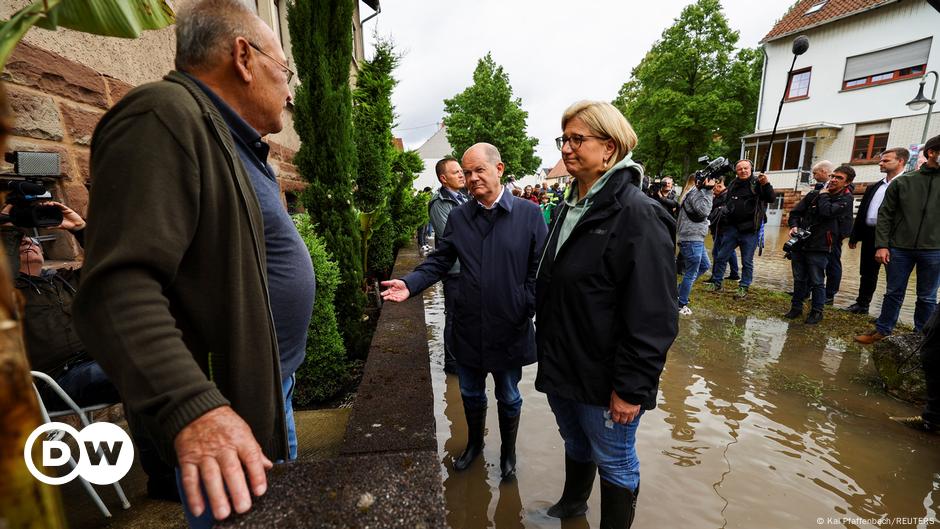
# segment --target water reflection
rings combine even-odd
[[[936,518],[940,505],[940,438],[921,435],[886,420],[889,415],[915,414],[918,410],[870,389],[864,381],[872,370],[867,350],[841,337],[774,318],[721,317],[698,310],[692,318],[683,319],[679,336],[668,358],[661,382],[658,408],[645,414],[637,437],[644,483],[634,527],[769,527],[774,528],[817,527],[816,518]],[[535,365],[524,369],[520,389],[525,400],[519,436],[517,482],[499,482],[499,445],[495,410],[488,419],[489,430],[483,456],[469,471],[454,473],[451,460],[464,448],[466,434],[456,379],[442,374],[442,298],[437,288],[425,294],[441,461],[450,527],[456,528],[580,528],[599,526],[599,487],[596,482],[586,517],[561,523],[544,512],[560,496],[563,483],[563,445],[545,397],[534,390]],[[893,526],[916,527],[916,521]]]

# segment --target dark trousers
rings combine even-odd
[[[833,244],[832,249],[829,255],[828,261],[825,272],[826,278],[825,283],[826,299],[832,299],[839,292],[842,276],[842,265],[841,261],[842,247],[842,242],[841,240]]]
[[[925,342],[922,351],[922,361],[926,382],[927,403],[922,415],[924,420],[937,426],[940,426],[940,330],[934,330],[932,338]]]
[[[792,298],[792,307],[801,309],[806,298],[811,295],[811,302],[812,310],[822,311],[825,303],[825,287],[824,278],[825,270],[829,260],[829,253],[820,251],[800,251],[796,250],[791,253],[791,265],[794,283],[794,290]]]
[[[444,357],[445,367],[451,367],[456,371],[456,360],[453,352],[454,328],[453,318],[455,305],[458,294],[459,275],[455,274],[445,276],[442,281],[444,293],[445,317],[445,324],[443,334],[445,356]]]
[[[859,305],[867,307],[869,306],[876,289],[880,270],[882,265],[875,260],[876,249],[874,243],[874,231],[872,227],[871,235],[867,235],[861,240],[860,261],[860,281],[859,292],[856,301]]]

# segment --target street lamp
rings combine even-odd
[[[925,123],[920,144],[926,141],[933,106],[936,102],[937,89],[938,81],[940,77],[936,71],[929,71],[924,74],[920,81],[918,95],[906,105],[913,111],[917,111],[922,110],[925,106],[928,107]],[[926,98],[924,94],[924,87],[929,74],[933,74],[935,81],[931,98]]]

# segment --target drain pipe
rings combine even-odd
[[[381,13],[381,4],[378,4],[376,10],[373,14],[369,16],[365,19],[360,22],[361,25],[365,25],[365,23],[375,17],[379,14]]]
[[[761,89],[759,95],[758,107],[756,115],[756,120],[754,130],[756,131],[760,130],[760,123],[762,111],[762,106],[764,98],[764,93],[766,89],[766,81],[768,57],[766,47],[766,43],[760,47],[763,57],[762,75],[761,84]],[[759,143],[759,137],[758,139],[758,145]],[[756,150],[755,152],[755,158],[756,156]]]

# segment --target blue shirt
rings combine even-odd
[[[305,356],[307,332],[313,308],[315,295],[315,274],[309,252],[281,201],[280,187],[267,160],[269,145],[262,141],[259,133],[208,87],[193,77],[189,76],[207,95],[213,102],[226,122],[233,137],[237,153],[249,175],[263,215],[268,285],[271,307],[278,343],[282,380],[290,377],[302,363]]]

